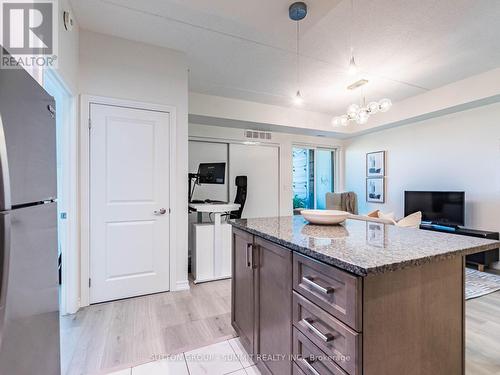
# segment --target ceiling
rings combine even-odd
[[[366,78],[371,82],[363,88],[367,101],[388,97],[395,102],[441,86],[500,66],[500,0],[354,0],[354,20],[351,16],[350,0],[308,0],[309,15],[300,23],[300,89],[305,100],[303,105],[305,109],[336,115],[341,114],[347,105],[361,98],[361,90],[349,91],[345,88],[358,78]],[[70,0],[81,28],[184,51],[189,59],[189,91],[291,107],[296,88],[295,23],[288,18],[288,7],[292,1],[276,0]],[[356,59],[361,70],[358,77],[348,76],[347,71],[351,30]]]

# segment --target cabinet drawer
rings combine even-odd
[[[294,254],[293,263],[293,279],[294,288],[297,292],[321,307],[341,321],[358,331],[362,331],[361,315],[362,282],[361,278],[356,277],[335,267],[327,265],[298,254]]]
[[[340,366],[350,374],[355,375],[360,374],[361,358],[361,334],[359,334],[308,300],[297,293],[293,291],[293,325],[311,341]]]
[[[293,352],[296,363],[303,372],[308,375],[346,375],[348,374],[337,365],[324,353],[303,335],[303,334],[295,328],[293,330]]]

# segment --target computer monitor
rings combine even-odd
[[[222,162],[223,163],[200,163],[198,171],[198,182],[201,184],[225,184],[225,171],[226,163]]]

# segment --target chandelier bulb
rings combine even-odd
[[[340,117],[334,117],[331,122],[331,123],[333,127],[337,127],[341,125],[341,122]]]
[[[341,116],[340,117],[340,125],[345,127],[346,125],[347,127],[348,123],[349,119],[347,115],[343,115]]]
[[[380,112],[386,112],[392,107],[392,103],[390,99],[385,98],[379,101],[379,108]]]

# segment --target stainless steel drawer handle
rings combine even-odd
[[[300,359],[310,373],[314,375],[322,375],[312,366],[310,361],[304,358],[302,358]]]
[[[167,213],[165,212],[167,212],[165,208],[161,208],[160,210],[155,210],[154,213],[156,215],[163,215]]]
[[[303,282],[308,285],[315,289],[324,294],[330,294],[334,292],[334,288],[329,286],[327,287],[322,286],[316,283],[312,277],[308,276],[303,276],[302,279]]]
[[[310,318],[305,318],[301,320],[304,325],[324,342],[327,343],[333,340],[334,338],[333,334],[327,333],[326,335],[324,334],[315,327],[313,325],[314,321]]]

